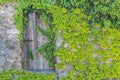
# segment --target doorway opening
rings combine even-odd
[[[47,59],[46,61],[45,54],[47,53],[43,52],[43,54],[37,54],[36,51],[38,48],[42,46],[48,42],[48,39],[44,35],[39,33],[36,29],[36,27],[40,26],[39,27],[43,30],[46,30],[47,29],[47,25],[44,22],[40,17],[40,14],[36,12],[31,12],[29,13],[28,14],[28,25],[29,23],[28,27],[25,28],[24,33],[24,39],[22,58],[23,61],[22,62],[23,69],[31,71],[43,71],[54,72],[55,70],[54,65],[52,66],[49,65],[49,61]],[[54,58],[53,59],[54,61]]]

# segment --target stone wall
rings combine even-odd
[[[0,6],[0,71],[2,71],[10,69],[21,69],[21,63],[20,48],[20,42],[18,38],[18,34],[20,33],[16,30],[14,23],[14,17],[13,19],[15,12],[15,10],[12,3],[2,6]]]
[[[59,78],[66,76],[71,70],[71,66],[68,64],[66,64],[66,68],[64,69],[57,69],[56,71],[58,75],[58,79]],[[61,35],[59,34],[56,41],[56,48],[59,48],[62,44],[63,40],[64,41]],[[56,63],[58,63],[58,65],[61,61],[59,57],[57,55],[56,59]],[[66,43],[64,47],[67,47],[68,45],[68,43]]]
[[[14,18],[15,10],[12,3],[2,6],[0,6],[0,71],[2,71],[10,69],[18,69],[18,70],[22,68],[21,60],[20,47],[20,42],[18,38],[18,36],[19,32],[16,29],[14,23]],[[69,65],[65,65],[68,67],[64,70],[61,69],[57,70],[56,70],[58,74],[58,77],[66,76],[67,73],[71,70]],[[58,49],[63,41],[62,37],[60,36],[58,36],[58,38],[56,42],[56,46]],[[57,56],[56,58],[56,62],[59,63],[60,61],[60,60]]]

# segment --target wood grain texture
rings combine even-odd
[[[38,13],[37,15],[34,11],[33,13],[29,13],[29,26],[25,29],[24,36],[23,52],[23,59],[24,63],[23,68],[29,70],[52,70],[53,68],[54,67],[49,67],[49,63],[44,57],[45,53],[43,54],[38,54],[37,55],[36,50],[43,45],[48,42],[47,38],[43,35],[41,33],[37,32],[36,28],[37,24],[39,26],[44,30],[48,29],[47,28],[47,27],[44,23],[42,19],[40,17]],[[34,59],[33,60],[28,58],[28,48],[31,49]]]

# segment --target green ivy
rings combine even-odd
[[[55,62],[54,57],[55,59],[54,54],[55,48],[54,35],[53,37],[54,33],[53,35],[52,32],[50,29],[46,30],[46,31],[40,28],[40,26],[35,27],[37,28],[37,30],[45,36],[47,37],[48,42],[44,44],[44,45],[37,49],[36,53],[45,54],[45,58],[49,61],[49,65],[52,66],[56,63]]]
[[[45,74],[35,73],[37,74],[23,70],[18,70],[20,71],[16,70],[9,70],[5,72],[0,72],[0,80],[56,80],[56,75],[54,74]]]
[[[66,77],[61,78],[61,80],[93,80],[114,79],[120,79],[120,27],[120,9],[119,4],[120,6],[120,1],[118,0],[34,0],[36,1],[29,0],[25,1],[21,0],[17,0],[15,1],[21,5],[19,5],[15,4],[17,12],[15,15],[15,21],[17,28],[20,32],[19,38],[21,41],[23,40],[24,28],[27,24],[27,19],[24,15],[23,13],[23,9],[26,9],[25,14],[34,9],[36,11],[40,12],[42,15],[42,17],[50,27],[49,27],[48,31],[45,31],[39,28],[40,29],[37,28],[38,31],[47,37],[49,41],[44,45],[40,48],[39,48],[37,52],[40,53],[46,51],[46,58],[51,62],[52,62],[53,56],[59,56],[61,60],[61,63],[57,64],[55,64],[56,68],[65,68],[66,66],[64,65],[69,64],[70,64],[72,69],[71,70],[67,75]],[[58,35],[61,35],[64,41],[59,49],[55,49],[55,39],[56,41]],[[2,0],[0,4],[6,3]],[[52,35],[47,35],[50,33]],[[25,26],[22,24],[26,24]],[[32,5],[32,10],[31,8]],[[67,44],[68,46],[65,45]]]
[[[27,55],[28,53],[28,59],[34,60],[34,57],[31,49],[30,48],[26,49],[28,50]]]

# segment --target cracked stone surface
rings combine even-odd
[[[15,12],[15,10],[12,3],[6,5],[0,6],[0,71],[2,71],[10,69],[17,69],[17,70],[21,69],[21,57],[19,52],[20,46],[20,42],[17,36],[18,36],[19,33],[16,29],[14,23],[14,17],[13,19]]]

